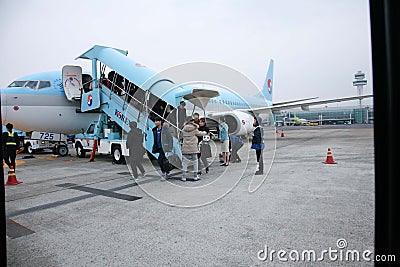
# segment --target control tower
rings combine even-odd
[[[365,73],[361,72],[363,71],[358,71],[354,76],[353,86],[355,86],[357,87],[357,91],[359,96],[363,95],[363,85],[364,87],[367,83],[367,81],[365,78]],[[361,99],[359,99],[360,106],[360,110],[362,108]]]

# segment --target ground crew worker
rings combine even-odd
[[[3,139],[4,162],[7,164],[10,169],[15,169],[16,150],[17,151],[18,150],[20,141],[18,135],[18,134],[13,131],[13,125],[9,122],[6,126],[7,131],[3,133],[2,139]]]

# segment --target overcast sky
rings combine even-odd
[[[66,64],[79,64],[87,69],[90,65],[85,60],[73,60],[95,44],[117,47],[129,51],[128,56],[154,70],[159,71],[178,64],[196,61],[208,61],[226,65],[246,75],[260,88],[263,84],[269,59],[275,59],[274,80],[274,100],[278,101],[317,96],[323,99],[356,95],[356,90],[352,85],[354,73],[359,70],[365,71],[368,82],[363,93],[372,93],[372,75],[369,6],[368,0],[299,0],[234,1],[230,0],[213,1],[209,0],[201,1],[178,0],[172,1],[109,1],[98,0],[94,1],[72,0],[65,1],[47,0],[0,0],[0,32],[1,40],[0,59],[0,86],[4,87],[18,77],[42,71],[59,70]],[[248,94],[246,88],[242,88],[242,94]]]

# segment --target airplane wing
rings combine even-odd
[[[323,100],[313,101],[309,102],[305,102],[299,103],[297,100],[294,104],[291,100],[287,103],[283,102],[281,104],[277,104],[272,106],[264,107],[249,109],[241,109],[239,110],[246,111],[251,111],[261,113],[265,112],[270,111],[274,112],[282,110],[300,107],[304,110],[308,110],[309,105],[310,106],[317,105],[331,103],[341,102],[361,99],[373,97],[373,96],[374,95],[370,94],[369,95],[365,95],[348,97],[339,98]]]
[[[311,98],[306,98],[294,100],[282,102],[278,102],[273,104],[273,106],[278,106],[280,105],[293,103],[298,102],[309,100],[316,99],[319,97],[309,97]]]

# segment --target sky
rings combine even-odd
[[[352,83],[355,74],[359,69],[365,73],[368,83],[364,89],[364,94],[372,93],[372,69],[369,6],[369,0],[266,0],[262,1],[236,0],[205,1],[175,0],[156,1],[118,0],[109,1],[97,0],[70,0],[66,1],[46,0],[0,0],[0,59],[0,86],[4,87],[19,77],[43,71],[61,70],[64,65],[80,65],[89,70],[90,62],[74,59],[96,44],[110,46],[130,51],[128,56],[156,71],[162,71],[168,67],[191,62],[212,62],[228,66],[248,77],[260,89],[263,85],[269,60],[274,58],[274,101],[283,101],[317,96],[321,99],[351,96],[358,94]],[[244,95],[256,94],[239,85],[235,90]],[[349,105],[355,102],[343,104],[332,104],[329,106]],[[366,104],[373,102],[365,99]]]

